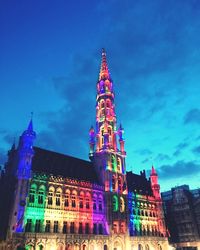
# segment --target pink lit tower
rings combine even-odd
[[[108,67],[105,50],[103,48],[102,53],[102,58],[99,76],[97,84],[96,109],[96,131],[92,126],[89,133],[90,135],[90,151],[89,155],[91,160],[94,162],[100,181],[105,188],[106,206],[107,219],[110,226],[108,229],[108,233],[126,234],[127,230],[127,191],[126,172],[125,159],[126,153],[124,149],[123,129],[121,124],[117,130],[117,122],[115,110],[114,97],[113,84]]]

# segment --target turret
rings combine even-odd
[[[154,167],[153,165],[152,168],[150,176],[151,182],[151,186],[153,193],[154,197],[159,200],[160,198],[161,200],[160,189],[160,185],[158,183],[158,176]]]
[[[31,169],[32,157],[34,156],[33,143],[36,137],[36,133],[33,130],[33,124],[32,119],[31,119],[26,130],[24,131],[20,137],[18,148],[18,154],[19,160],[18,171],[17,176],[18,174],[18,178],[27,179],[29,179],[31,175]]]
[[[20,137],[18,146],[17,151],[18,156],[17,157],[17,172],[16,174],[17,182],[15,194],[15,199],[10,224],[10,233],[17,232],[23,232],[23,221],[26,203],[26,200],[28,191],[29,181],[31,177],[31,173],[32,159],[34,155],[33,144],[34,141],[36,137],[36,134],[33,129],[33,124],[32,119],[31,119],[26,130],[24,131]]]

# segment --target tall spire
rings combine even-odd
[[[100,70],[99,77],[99,81],[101,80],[110,79],[110,76],[108,67],[107,62],[105,49],[103,47],[102,52],[102,57]]]
[[[152,166],[151,175],[157,175],[156,171],[153,165]]]

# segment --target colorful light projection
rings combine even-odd
[[[63,233],[82,234],[108,234],[108,224],[106,220],[105,209],[105,202],[103,194],[103,187],[95,184],[69,179],[61,179],[58,182],[58,178],[43,176],[39,176],[35,175],[30,185],[28,199],[24,219],[24,231],[29,232]],[[58,188],[58,185],[62,186],[62,188]]]
[[[129,191],[128,196],[129,220],[129,231],[131,236],[158,236],[162,235],[162,231],[159,228],[159,220],[158,209],[156,205],[156,201],[154,197],[153,196],[149,196],[149,197],[135,193]]]

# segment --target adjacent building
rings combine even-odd
[[[125,142],[123,136],[124,131],[122,125],[118,126],[115,110],[113,83],[108,68],[105,50],[103,50],[99,77],[97,82],[96,107],[96,125],[89,130],[89,154],[90,162],[34,146],[35,136],[32,119],[27,128],[20,137],[18,146],[13,145],[8,154],[8,160],[5,166],[5,171],[2,175],[0,181],[1,185],[0,200],[5,202],[0,204],[0,236],[6,245],[6,249],[71,250],[75,249],[88,250],[131,250],[135,249],[144,250],[168,250],[168,243],[158,177],[156,170],[152,167],[150,178],[146,177],[145,171],[141,171],[140,175],[126,171],[126,161]]]
[[[169,230],[170,234],[170,243],[179,250],[191,250],[200,249],[200,189],[190,190],[188,185],[182,185],[171,189],[170,191],[164,192],[162,193],[162,197],[164,204],[164,208],[166,219],[167,226]]]

